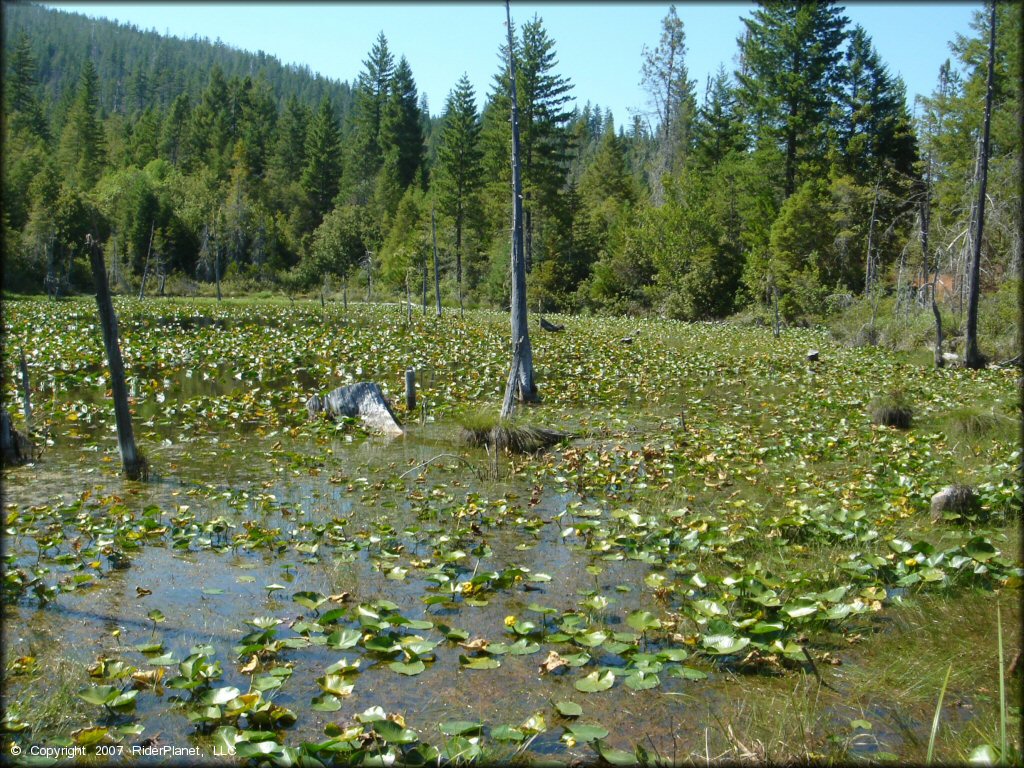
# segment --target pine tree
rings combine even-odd
[[[7,81],[7,108],[11,129],[15,131],[23,130],[44,140],[48,141],[48,129],[37,93],[38,87],[37,75],[38,69],[36,60],[31,50],[31,43],[26,33],[20,32],[13,54],[11,55],[9,69],[10,74]]]
[[[81,190],[90,190],[99,178],[103,168],[105,143],[102,125],[100,121],[98,99],[98,81],[95,68],[88,58],[83,67],[75,96],[62,133],[59,153],[59,158],[67,177]]]
[[[900,80],[893,80],[863,28],[858,25],[852,29],[845,57],[843,85],[842,118],[839,127],[837,162],[844,173],[850,173],[858,184],[872,184],[886,169],[909,178],[916,160],[916,143],[905,101],[905,90]]]
[[[736,73],[741,105],[759,142],[779,146],[783,155],[783,193],[788,198],[805,179],[822,175],[826,153],[830,112],[838,97],[845,26],[849,21],[832,2],[812,3],[787,0],[783,2],[765,2],[748,18],[744,18],[745,34],[739,38],[741,67]]]
[[[381,116],[379,143],[384,157],[381,175],[385,177],[382,188],[395,190],[396,195],[388,195],[381,201],[383,210],[388,216],[392,213],[405,190],[418,179],[424,156],[424,142],[417,90],[408,61],[403,55],[394,71],[387,98]]]
[[[272,172],[279,183],[288,183],[299,179],[305,164],[305,147],[307,128],[310,118],[309,109],[299,102],[297,96],[291,95],[285,104],[277,124],[276,140],[271,161]]]
[[[330,98],[325,96],[309,126],[305,146],[306,163],[302,175],[302,186],[308,197],[311,219],[315,228],[320,223],[324,216],[333,206],[333,201],[338,191],[342,169],[340,135]]]
[[[681,168],[690,150],[692,122],[696,111],[693,81],[689,79],[685,59],[686,50],[684,26],[677,14],[675,6],[671,5],[668,13],[662,21],[662,33],[658,46],[653,50],[643,47],[642,83],[649,93],[654,110],[656,123],[654,131],[658,145],[651,174],[654,185],[654,199],[659,204],[662,199],[662,179],[665,174],[672,174]]]
[[[186,128],[190,118],[191,106],[187,96],[181,94],[176,96],[169,109],[162,126],[159,148],[159,156],[175,166],[179,165],[186,150]]]
[[[461,309],[463,302],[463,252],[464,232],[468,222],[475,222],[479,216],[479,193],[483,183],[481,162],[482,154],[479,144],[481,126],[476,107],[474,90],[467,75],[463,75],[447,97],[432,185],[442,213],[453,220],[455,231],[456,278]]]
[[[713,80],[709,75],[704,102],[698,112],[693,128],[694,143],[693,152],[694,165],[705,170],[712,170],[731,154],[742,150],[745,145],[744,129],[736,108],[736,95],[724,68],[721,64]]]
[[[394,59],[388,48],[387,41],[382,31],[371,49],[368,59],[363,62],[364,70],[360,75],[355,89],[354,100],[353,124],[346,146],[345,169],[345,194],[359,204],[368,203],[376,176],[384,162],[384,153],[380,143],[381,122],[390,90],[394,69]]]
[[[567,109],[572,85],[569,80],[554,73],[557,62],[553,41],[548,35],[540,18],[536,16],[523,27],[520,41],[513,41],[517,78],[517,102],[519,106],[526,262],[528,270],[533,264],[535,251],[544,252],[543,243],[538,243],[538,232],[551,222],[554,231],[563,223],[565,211],[560,197],[565,185],[569,158],[568,126],[573,114]],[[482,134],[484,146],[486,175],[490,178],[488,199],[493,202],[489,217],[494,230],[507,226],[508,155],[511,106],[507,65],[494,77],[494,90],[484,113]],[[501,46],[501,60],[507,62],[508,44]]]

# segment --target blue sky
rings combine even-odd
[[[383,31],[394,54],[408,57],[420,93],[426,93],[432,114],[441,113],[446,95],[464,71],[469,75],[481,104],[499,64],[497,54],[504,31],[504,3],[235,3],[104,4],[79,2],[47,5],[92,16],[109,18],[185,38],[198,35],[249,51],[263,50],[286,63],[303,64],[328,77],[354,82],[379,31]],[[559,63],[556,72],[575,83],[574,95],[580,106],[587,101],[611,108],[618,126],[628,121],[633,113],[647,110],[646,97],[639,81],[643,45],[656,46],[669,3],[523,3],[512,1],[513,19],[518,25],[539,14],[555,43]],[[867,30],[886,65],[905,80],[912,110],[914,95],[931,93],[941,63],[951,55],[948,44],[958,32],[967,35],[972,14],[982,3],[915,3],[848,3],[844,14]],[[706,78],[722,64],[731,72],[735,68],[736,39],[753,6],[749,3],[677,3],[676,8],[685,28],[688,48],[687,64],[702,99]]]

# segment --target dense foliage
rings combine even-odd
[[[481,108],[466,77],[454,84],[441,116],[430,116],[407,60],[380,33],[351,86],[206,40],[183,40],[35,6],[5,5],[4,284],[8,290],[58,293],[86,287],[81,244],[87,232],[103,240],[116,288],[135,291],[148,268],[162,291],[196,291],[201,283],[300,290],[346,279],[366,264],[383,290],[397,296],[429,270],[431,215],[436,219],[446,299],[500,307],[508,302],[509,108],[506,68],[500,68]],[[596,104],[572,108],[573,84],[558,72],[557,45],[536,16],[515,31],[530,305],[567,310],[651,311],[682,319],[712,318],[777,300],[784,322],[819,315],[841,298],[893,284],[906,290],[930,258],[961,288],[971,207],[987,65],[984,24],[950,44],[955,57],[941,68],[935,92],[912,119],[902,81],[889,73],[864,29],[851,24],[836,4],[767,3],[751,10],[739,41],[736,72],[719,69],[698,100],[697,83],[687,77],[685,23],[673,6],[638,66],[651,108],[625,126]],[[1020,5],[999,4],[995,103],[984,272],[989,288],[1020,266],[1020,209],[1016,201],[1020,147]],[[932,254],[921,253],[922,215],[929,219]]]

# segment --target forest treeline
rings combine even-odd
[[[240,290],[307,290],[370,278],[377,296],[417,291],[433,269],[433,219],[444,292],[451,303],[462,293],[468,305],[508,306],[511,116],[506,67],[497,66],[490,92],[479,99],[466,75],[453,84],[440,115],[432,117],[407,60],[379,34],[351,85],[207,40],[184,40],[31,5],[4,4],[4,290],[60,294],[89,287],[85,236],[101,239],[115,288],[136,291],[146,278],[152,291],[194,291],[198,284],[226,283]],[[557,44],[536,16],[514,30],[530,305],[550,310],[651,311],[681,319],[709,319],[773,303],[787,322],[818,315],[864,292],[920,285],[932,271],[947,273],[957,291],[966,267],[987,73],[987,27],[980,11],[970,34],[950,41],[952,57],[937,71],[934,91],[911,111],[902,81],[890,73],[866,33],[832,3],[773,2],[751,7],[738,42],[737,67],[698,83],[687,74],[684,18],[671,6],[636,65],[650,102],[623,124],[579,94],[558,70]],[[990,288],[1020,273],[1020,3],[999,3],[982,286]],[[498,14],[494,41],[504,39]]]

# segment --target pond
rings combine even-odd
[[[36,377],[37,432],[48,440],[41,462],[4,471],[6,659],[33,659],[7,670],[15,744],[138,744],[159,733],[159,743],[283,759],[305,743],[322,762],[391,753],[411,762],[434,757],[504,759],[516,754],[543,761],[662,759],[918,756],[927,741],[937,690],[910,702],[894,690],[863,687],[892,628],[886,620],[935,588],[989,590],[1019,583],[1012,521],[1000,522],[1014,501],[1012,441],[990,435],[991,461],[973,469],[992,515],[966,533],[955,527],[931,530],[916,513],[958,449],[929,428],[913,437],[872,427],[863,417],[871,377],[899,380],[940,416],[944,398],[981,396],[1012,403],[1012,381],[998,372],[952,378],[940,390],[922,373],[874,351],[841,349],[811,331],[782,342],[750,329],[568,319],[569,333],[537,337],[534,348],[546,401],[523,418],[573,433],[569,440],[543,455],[516,457],[467,448],[459,439],[459,415],[496,407],[503,383],[503,316],[405,320],[382,307],[192,303],[125,301],[120,308],[137,438],[153,469],[149,483],[119,478],[113,418],[86,303],[14,302],[11,349],[24,347]],[[396,397],[405,367],[418,367],[423,409],[403,416],[408,432],[395,440],[366,434],[353,424],[306,421],[305,397],[355,380],[377,380]],[[45,695],[47,670],[62,669],[69,703],[61,718],[32,723],[30,703]],[[947,713],[948,726],[965,729],[977,710],[962,706]],[[833,366],[810,367],[799,350],[812,343]],[[42,334],[54,314],[67,332]]]

